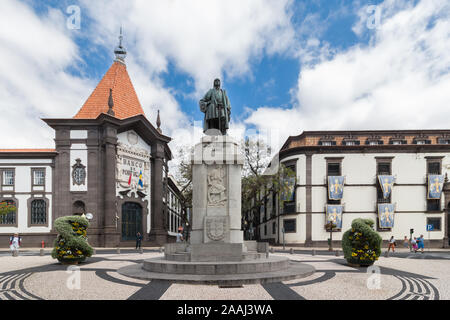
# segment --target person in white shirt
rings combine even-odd
[[[11,237],[10,238],[10,248],[13,255],[13,256],[17,256],[21,243],[21,238],[18,233],[16,233]]]

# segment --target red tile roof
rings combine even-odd
[[[84,104],[74,118],[79,119],[95,119],[102,113],[107,113],[108,109],[108,101],[110,90],[112,88],[112,95],[114,104],[113,109],[116,118],[123,119],[138,115],[140,114],[145,115],[137,96],[127,71],[126,66],[122,63],[115,61]]]

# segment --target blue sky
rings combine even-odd
[[[124,44],[128,51],[126,62],[130,76],[149,120],[154,123],[157,110],[161,110],[163,132],[173,137],[172,150],[183,144],[194,143],[193,133],[201,131],[197,121],[203,120],[197,102],[218,76],[232,103],[232,124],[229,134],[239,138],[254,130],[267,130],[278,137],[277,147],[290,135],[298,135],[304,130],[397,129],[448,128],[450,80],[449,26],[450,6],[446,0],[404,0],[366,1],[362,0],[268,1],[262,0],[234,1],[168,1],[72,0],[58,1],[4,0],[0,18],[0,113],[0,132],[3,148],[38,147],[52,147],[53,132],[38,118],[57,117],[73,117],[112,63],[120,26],[124,27]],[[80,29],[67,28],[67,22],[71,17],[66,8],[75,5],[80,9]]]

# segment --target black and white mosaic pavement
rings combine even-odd
[[[321,299],[428,300],[449,299],[449,278],[447,274],[450,266],[448,259],[413,259],[406,257],[383,257],[376,263],[379,286],[374,288],[369,285],[373,274],[362,268],[354,268],[347,266],[343,258],[330,255],[312,255],[301,252],[287,253],[275,253],[289,256],[292,260],[313,265],[317,270],[315,274],[305,278],[269,284],[243,286],[239,288],[223,288],[215,286],[191,285],[183,285],[161,280],[146,281],[129,278],[116,273],[118,268],[131,264],[140,263],[145,259],[162,254],[155,250],[147,250],[143,255],[131,250],[125,253],[103,252],[98,254],[79,265],[80,288],[70,288],[67,284],[73,274],[68,271],[66,266],[60,264],[47,255],[43,256],[27,254],[18,257],[4,256],[0,260],[0,300],[87,299],[94,300],[114,299],[125,300],[179,300],[212,299],[227,300],[231,299],[248,300],[298,300]]]

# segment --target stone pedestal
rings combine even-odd
[[[229,136],[203,136],[201,142],[196,145],[192,156],[193,184],[193,216],[191,238],[191,244],[212,243],[220,242],[225,243],[243,243],[243,233],[241,229],[241,169],[243,162],[243,158],[239,151],[237,142]]]
[[[233,259],[242,255],[243,233],[241,229],[241,170],[243,163],[243,157],[240,153],[238,143],[229,136],[203,136],[201,142],[196,145],[192,156],[193,190],[193,208],[192,229],[190,237],[193,253],[193,257],[207,257],[202,253],[202,249],[214,255],[214,251],[200,245],[209,244],[220,245],[223,251]],[[210,256],[208,259],[217,260]]]

